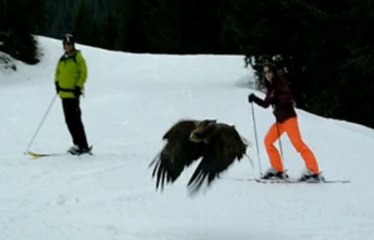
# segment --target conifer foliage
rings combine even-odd
[[[5,52],[15,58],[30,64],[36,64],[39,60],[39,56],[37,43],[33,35],[41,32],[44,19],[44,0],[0,0],[0,31],[2,36],[2,42],[1,51]]]
[[[239,0],[233,1],[228,15],[230,20],[228,28],[232,30],[235,39],[242,52],[246,57],[246,62],[259,71],[263,61],[275,60],[288,74],[298,106],[324,116],[344,119],[374,127],[374,106],[370,103],[374,102],[374,55],[373,38],[371,34],[374,24],[374,1],[357,0],[353,1],[347,0],[334,1],[312,0],[269,0],[253,1]],[[260,71],[257,76],[262,76]]]

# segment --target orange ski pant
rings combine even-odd
[[[278,171],[284,171],[284,168],[281,157],[277,149],[274,144],[280,137],[285,131],[288,136],[296,150],[300,153],[305,163],[307,168],[312,172],[317,174],[320,173],[317,161],[313,153],[309,147],[303,142],[300,132],[297,118],[294,117],[289,119],[282,123],[274,123],[268,132],[265,138],[265,144],[267,152],[271,162],[272,167]]]

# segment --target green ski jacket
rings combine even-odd
[[[59,84],[60,89],[59,94],[60,98],[76,98],[74,91],[76,87],[80,87],[83,90],[87,77],[87,68],[85,60],[79,50],[76,50],[73,55],[68,55],[64,54],[60,59],[57,66],[55,77],[55,82]]]

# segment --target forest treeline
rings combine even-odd
[[[0,39],[4,44],[0,45],[0,50],[27,63],[37,63],[39,56],[33,34],[61,38],[64,33],[72,32],[80,43],[113,50],[141,53],[196,54],[200,53],[223,54],[237,54],[245,56],[243,62],[253,67],[261,80],[261,66],[265,61],[274,60],[285,71],[288,76],[298,107],[320,115],[342,119],[374,127],[374,48],[372,32],[374,28],[374,1],[366,0],[196,0],[0,0]]]

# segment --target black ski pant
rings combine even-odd
[[[62,99],[62,102],[65,119],[68,128],[73,140],[73,143],[81,148],[88,148],[88,145],[86,136],[83,124],[81,118],[81,112],[79,104],[79,99],[76,99],[68,98],[66,99]]]

